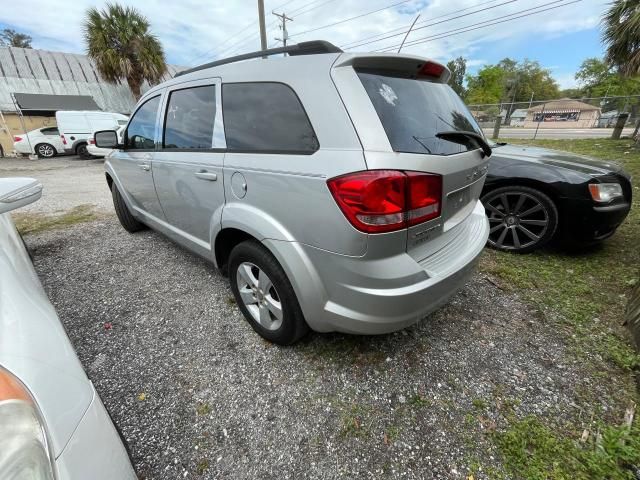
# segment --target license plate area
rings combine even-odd
[[[450,218],[454,216],[471,202],[471,187],[467,186],[459,190],[452,192],[447,195],[447,202],[446,207],[447,213],[447,217]]]

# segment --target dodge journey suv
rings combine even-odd
[[[490,146],[462,101],[447,84],[450,73],[442,64],[411,55],[362,53],[346,53],[326,42],[308,42],[217,61],[188,70],[148,91],[139,101],[119,144],[115,131],[96,132],[96,146],[115,149],[105,160],[106,177],[121,225],[131,233],[148,225],[210,261],[228,275],[239,308],[255,331],[272,342],[291,345],[310,329],[320,332],[336,331],[363,334],[379,334],[407,327],[447,301],[466,281],[488,237],[488,222],[479,198],[486,175]]]

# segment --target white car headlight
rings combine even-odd
[[[621,185],[617,183],[599,183],[597,184],[589,184],[589,190],[594,201],[601,203],[607,203],[615,199],[623,196],[623,193]]]
[[[44,424],[37,406],[26,387],[14,376],[0,367],[0,477],[4,480],[54,480],[55,477]]]

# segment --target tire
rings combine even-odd
[[[544,246],[553,238],[558,226],[558,211],[556,205],[550,197],[539,190],[523,186],[507,186],[490,191],[481,198],[490,224],[488,246],[497,250],[519,253],[529,253]]]
[[[112,187],[112,196],[115,210],[118,218],[123,228],[130,233],[134,233],[141,230],[146,229],[145,225],[132,216],[122,196],[118,190],[115,184]]]
[[[82,159],[87,160],[92,158],[92,155],[89,154],[87,149],[87,145],[86,143],[82,143],[76,146],[76,154]]]
[[[246,320],[257,333],[268,341],[281,345],[290,345],[296,342],[309,332],[309,328],[305,320],[292,286],[281,266],[269,251],[262,245],[256,241],[246,241],[237,245],[232,251],[229,258],[229,278],[232,290],[237,303]],[[251,280],[257,280],[253,283],[254,289],[250,288]],[[280,316],[276,315],[280,307]]]
[[[6,155],[4,155],[4,150],[1,144],[0,146],[0,158],[2,158]]]
[[[35,149],[34,149],[39,158],[51,158],[55,157],[57,152],[53,146],[47,143],[43,143],[36,145]]]

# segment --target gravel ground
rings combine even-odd
[[[75,156],[62,156],[49,159],[30,160],[26,157],[18,158],[0,158],[0,177],[12,177],[19,176],[37,178],[43,185],[43,194],[41,200],[25,207],[20,212],[41,213],[61,213],[81,204],[92,205],[99,211],[113,212],[111,196],[105,180],[103,163],[103,159],[83,160]]]
[[[546,416],[578,423],[595,411],[609,408],[605,400],[596,405],[578,393],[587,390],[597,399],[601,388],[566,351],[561,335],[547,327],[535,311],[479,273],[449,304],[418,325],[390,336],[360,337],[335,334],[313,334],[294,347],[282,348],[264,342],[249,328],[234,304],[226,281],[212,266],[151,231],[128,234],[111,218],[26,237],[37,271],[89,375],[131,447],[134,464],[141,478],[165,479],[188,478],[321,478],[467,478],[472,462],[500,469],[500,461],[490,437],[492,430],[501,429],[508,414]]]

